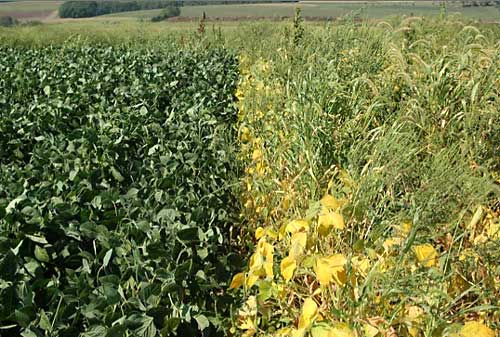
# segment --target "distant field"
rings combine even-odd
[[[430,1],[414,2],[403,3],[399,2],[394,3],[380,2],[367,4],[363,3],[347,3],[346,1],[338,2],[327,1],[321,2],[317,1],[311,2],[306,1],[299,4],[302,9],[303,16],[316,17],[337,17],[346,15],[355,12],[359,13],[361,17],[372,18],[381,18],[393,15],[403,15],[432,16],[439,15],[441,10],[439,5]],[[208,17],[223,18],[266,17],[273,17],[292,16],[295,8],[298,4],[245,4],[243,5],[227,5],[195,6],[183,7],[181,13],[181,17],[201,17],[204,11]],[[488,20],[496,20],[500,19],[500,10],[490,7],[473,7],[465,8],[458,4],[448,4],[448,14],[460,14],[468,18]],[[149,18],[154,16],[161,12],[161,10],[149,10],[142,11],[118,13],[107,16],[109,17],[122,17]]]
[[[54,16],[54,13],[58,8],[62,1],[43,1],[27,1],[5,2],[0,2],[0,16],[11,16],[20,19],[32,19],[30,20],[38,19],[36,20],[48,18]]]
[[[372,1],[368,3],[364,1],[349,1],[315,0],[313,1],[304,1],[299,4],[295,3],[258,4],[187,6],[182,8],[181,17],[186,18],[197,18],[202,16],[204,11],[209,18],[227,18],[231,19],[261,17],[292,17],[296,6],[301,6],[303,16],[310,17],[330,17],[334,18],[355,13],[361,17],[377,19],[389,16],[400,15],[433,16],[439,15],[441,10],[438,2],[426,1],[407,2],[403,1]],[[4,0],[0,0],[0,16],[11,16],[23,20],[50,20],[57,19],[57,10],[62,1],[35,0],[8,2]],[[487,20],[500,20],[500,10],[493,7],[463,7],[458,3],[449,3],[448,8],[448,14],[460,14],[467,18]],[[148,19],[160,13],[162,9],[117,13],[101,17],[114,20],[128,18]]]

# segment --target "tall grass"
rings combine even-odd
[[[258,295],[255,310],[250,310],[248,302],[239,315],[239,327],[248,335],[304,335],[300,328],[302,302],[310,296],[317,304],[323,321],[311,324],[313,330],[324,324],[344,323],[361,333],[367,324],[381,334],[424,335],[448,334],[460,328],[458,323],[478,317],[493,328],[498,328],[498,308],[495,304],[500,290],[496,278],[498,266],[491,262],[499,259],[498,215],[494,205],[500,197],[498,183],[500,106],[499,101],[499,44],[494,35],[459,22],[411,18],[372,25],[347,23],[306,29],[300,42],[294,43],[292,28],[285,27],[271,48],[251,45],[242,56],[243,77],[240,87],[240,110],[241,156],[247,160],[247,173],[242,182],[245,217],[257,231],[258,243],[245,276],[244,292],[251,303],[253,294]],[[310,224],[304,229],[308,240],[290,283],[284,278],[281,262],[297,243],[293,235],[287,240],[288,222],[303,218]],[[347,258],[345,269],[348,281],[326,287],[315,278],[314,261],[338,252]],[[319,201],[325,194],[348,204],[340,209],[347,227],[324,236],[319,231],[321,226]],[[267,244],[275,248],[274,259],[264,258],[263,263],[272,263],[278,272],[261,274],[255,267],[257,259],[270,249]],[[437,260],[428,265],[420,260],[418,252],[429,246]],[[247,34],[265,34],[267,27],[258,26],[248,29]],[[366,270],[359,272],[355,264],[361,260],[367,262]]]

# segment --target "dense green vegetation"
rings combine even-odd
[[[14,26],[17,22],[17,20],[10,16],[0,16],[0,27],[9,27]]]
[[[139,20],[66,22],[62,24],[0,29],[1,56],[0,101],[0,292],[0,327],[10,336],[22,331],[29,336],[171,336],[176,329],[179,336],[365,337],[494,337],[499,328],[500,166],[500,56],[500,25],[465,21],[442,9],[436,18],[392,18],[375,22],[359,22],[351,15],[333,23],[306,23],[297,11],[293,22],[197,23],[155,24]]]
[[[158,15],[153,17],[151,20],[154,22],[162,21],[163,20],[173,17],[179,16],[181,12],[179,7],[175,7],[171,6],[173,7],[168,7],[162,10]]]
[[[221,325],[221,316],[229,318],[225,285],[238,262],[228,254],[229,228],[237,212],[231,185],[237,173],[232,137],[236,115],[233,100],[237,76],[237,60],[225,51],[213,50],[206,52],[170,52],[67,45],[63,47],[0,49],[0,266],[0,323],[2,335],[51,336],[117,336],[129,335],[144,336],[166,335],[180,327],[182,336],[193,334],[194,329]]]

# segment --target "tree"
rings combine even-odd
[[[16,23],[17,25],[17,20],[10,16],[0,16],[0,27],[10,27],[15,25]]]
[[[179,16],[181,12],[179,7],[177,6],[170,6],[168,7],[163,9],[160,14],[156,16],[151,19],[152,22],[156,22],[165,20],[169,18]]]

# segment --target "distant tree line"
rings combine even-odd
[[[81,1],[67,1],[62,4],[59,9],[59,16],[62,18],[78,18],[91,17],[108,14],[121,12],[143,10],[171,7],[177,7],[176,2],[172,1],[159,0],[137,1],[120,1],[110,0],[102,1],[85,0]]]
[[[59,9],[59,16],[62,18],[78,18],[91,17],[114,13],[131,11],[167,8],[171,8],[171,11],[180,13],[180,7],[185,6],[211,5],[222,4],[238,4],[261,3],[284,2],[298,2],[298,0],[122,0],[105,0],[101,1],[87,0],[73,0],[64,2]]]
[[[179,16],[180,14],[180,7],[176,6],[172,6],[164,9],[163,9],[159,15],[155,16],[150,20],[153,22],[157,22],[162,21],[169,18]]]
[[[10,16],[0,16],[0,27],[10,27],[15,25],[18,23],[16,19]]]

